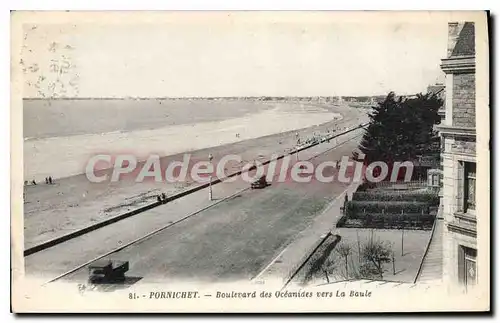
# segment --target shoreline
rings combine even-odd
[[[312,126],[318,126],[334,119],[340,121],[343,117],[334,106],[320,106],[278,102],[271,108],[244,115],[240,117],[223,120],[188,124],[182,124],[153,129],[140,129],[129,131],[111,131],[104,134],[91,134],[31,139],[24,141],[24,153],[25,157],[24,174],[24,179],[31,183],[32,179],[41,184],[43,179],[49,176],[57,180],[85,174],[85,166],[90,157],[99,154],[120,154],[125,153],[135,155],[138,161],[144,161],[151,153],[163,157],[231,144],[276,134],[302,130]],[[55,155],[59,160],[58,165],[53,164]],[[98,150],[92,147],[99,147]]]
[[[112,183],[90,183],[85,176],[81,174],[57,180],[53,185],[44,184],[25,186],[26,198],[24,205],[24,219],[25,247],[29,247],[58,236],[123,213],[142,206],[156,200],[156,195],[163,192],[169,195],[178,193],[192,186],[194,182],[178,183],[156,183],[152,182],[138,183],[130,181],[124,181]],[[193,157],[202,158],[208,156],[208,152],[212,153],[215,160],[226,154],[240,154],[245,162],[249,160],[258,159],[260,155],[268,157],[273,153],[278,153],[292,148],[295,143],[295,133],[299,132],[301,136],[307,136],[332,126],[336,122],[331,120],[323,124],[257,138],[250,139],[215,147],[196,150],[191,153]],[[357,116],[361,116],[361,112],[354,109],[346,109],[344,118],[341,122],[343,127],[345,122]],[[243,164],[229,164],[227,170],[232,171],[241,168]],[[164,157],[161,160],[178,158],[178,154]]]

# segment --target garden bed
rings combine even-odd
[[[396,214],[400,215],[408,213],[413,213],[428,214],[430,208],[429,203],[425,202],[401,201],[350,201],[346,203],[345,210],[346,214],[350,216],[361,214],[375,213],[386,214]]]
[[[367,214],[365,218],[357,217],[351,217],[345,216],[337,222],[337,227],[354,228],[392,229],[417,230],[431,230],[435,219],[435,216],[431,214],[406,214],[402,216],[383,214]]]
[[[439,205],[439,196],[435,192],[428,190],[422,190],[418,191],[394,191],[390,192],[384,191],[358,191],[353,194],[352,201],[398,201],[421,202],[425,202],[432,206]]]

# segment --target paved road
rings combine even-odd
[[[25,258],[26,275],[40,276],[46,279],[53,278],[96,257],[182,218],[191,213],[208,206],[218,204],[150,238],[111,255],[111,259],[126,259],[131,261],[130,275],[149,279],[164,278],[233,279],[250,278],[270,261],[273,256],[299,232],[305,228],[326,203],[343,190],[344,184],[298,184],[284,183],[271,186],[263,190],[245,191],[239,196],[228,201],[208,201],[206,190],[199,191],[168,204],[95,231]],[[220,198],[229,196],[240,190],[248,188],[248,183],[239,178],[234,182],[214,185],[214,197]],[[338,160],[343,155],[350,155],[357,143],[351,141],[321,157],[321,160]],[[306,159],[328,149],[338,142],[333,140],[328,144],[322,144],[300,153],[300,159]],[[68,279],[86,280],[86,268],[67,277]]]
[[[305,229],[327,204],[344,191],[348,184],[336,182],[330,183],[313,182],[305,184],[287,182],[274,184],[262,190],[247,190],[232,198],[202,212],[145,240],[132,245],[105,258],[130,261],[129,276],[141,278],[141,282],[164,281],[170,280],[181,281],[233,281],[252,278],[259,272],[300,232]],[[349,156],[357,144],[357,140],[351,140],[328,152],[314,159],[314,162],[338,160],[345,155]],[[323,144],[299,155],[302,160],[306,159],[333,146],[332,142]],[[64,278],[84,282],[87,278],[86,267]],[[225,185],[240,188],[243,183],[239,181],[232,184],[224,183],[221,187]],[[158,208],[155,212],[165,212],[164,216],[168,216],[167,207]],[[324,171],[325,176],[331,175],[335,170],[328,168]]]

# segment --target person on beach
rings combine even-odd
[[[48,178],[46,176],[45,178],[45,183],[48,184],[49,182]]]
[[[161,195],[162,197],[162,199],[165,203],[167,198],[165,193],[162,193]]]
[[[49,184],[52,184],[53,183],[52,178],[50,175],[48,178]]]
[[[36,181],[33,179],[32,182],[33,185],[37,185]]]

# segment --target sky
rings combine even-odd
[[[156,20],[141,22],[78,22],[23,24],[22,66],[24,70],[24,97],[173,97],[196,96],[305,96],[378,95],[393,91],[399,94],[423,93],[428,85],[444,81],[444,75],[438,66],[446,55],[447,39],[447,21],[440,19],[414,19],[409,21],[385,19],[376,21],[340,19],[324,15],[316,19],[272,19],[266,18],[254,20],[233,18],[217,19]]]

